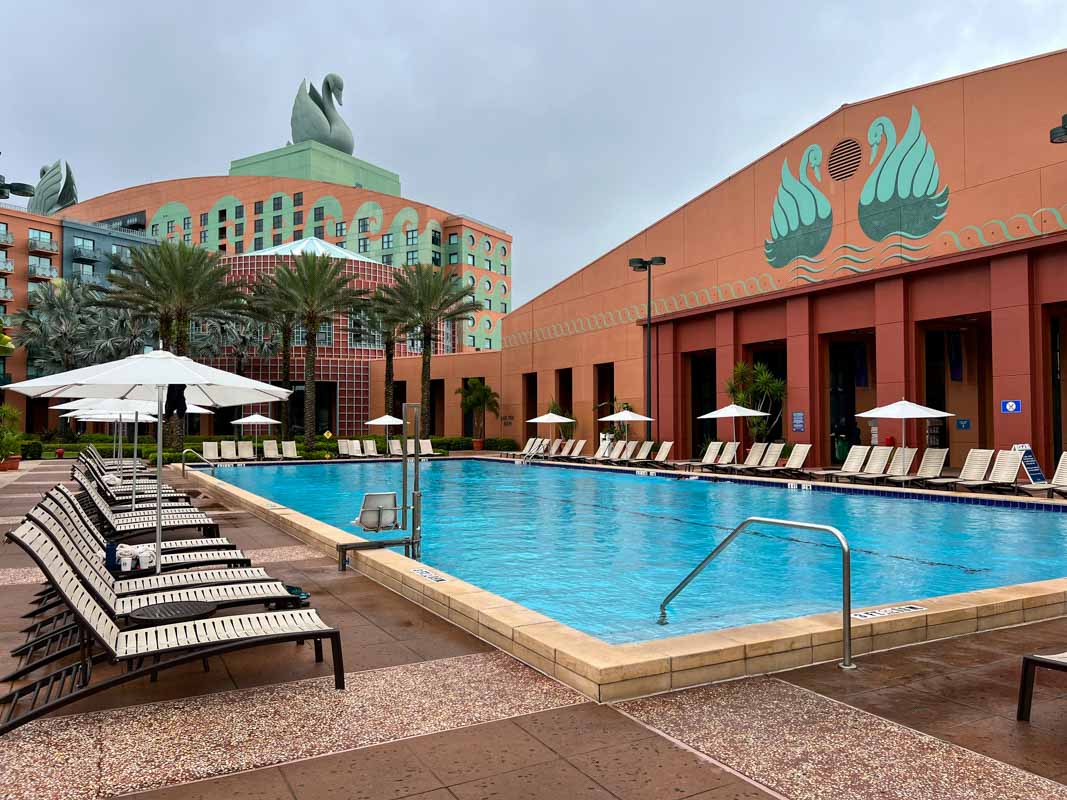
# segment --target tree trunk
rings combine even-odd
[[[283,388],[291,389],[292,331],[292,325],[282,325],[280,332],[281,344],[281,379]],[[281,437],[283,441],[289,439],[289,403],[287,399],[280,402]]]
[[[393,414],[394,395],[394,363],[396,342],[393,334],[387,333],[384,338],[384,355],[385,359],[384,394],[385,407],[384,414],[390,415]]]
[[[430,438],[433,428],[431,394],[431,367],[433,330],[431,326],[424,325],[421,332],[422,354],[421,419],[420,438]]]
[[[304,438],[305,450],[309,452],[315,448],[316,438],[316,403],[315,366],[317,351],[317,340],[318,320],[305,320],[304,390]]]
[[[166,419],[165,444],[170,450],[184,450],[184,419],[179,415],[173,414]],[[184,316],[177,316],[172,323],[173,333],[173,351],[175,355],[184,356],[188,354],[189,340],[189,328],[190,320]]]

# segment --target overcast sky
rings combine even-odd
[[[0,130],[0,170],[8,179],[35,182],[39,167],[63,156],[71,163],[82,198],[162,178],[226,174],[230,160],[285,144],[294,92],[304,76],[319,82],[331,70],[345,78],[343,114],[355,133],[356,155],[400,173],[404,196],[501,226],[515,237],[514,299],[525,301],[841,105],[908,86],[1067,46],[1067,6],[1061,2],[977,2],[793,3],[725,2],[443,2],[275,3],[271,2],[53,3],[4,3],[3,20],[6,57],[0,72],[4,122]]]

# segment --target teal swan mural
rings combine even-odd
[[[895,124],[886,115],[875,118],[868,130],[871,170],[861,191],[858,209],[860,227],[871,242],[886,243],[881,247],[847,243],[835,247],[829,254],[829,265],[820,267],[826,257],[820,257],[830,237],[833,221],[831,207],[825,195],[806,177],[809,167],[819,183],[822,148],[815,143],[806,147],[797,179],[790,173],[787,160],[783,162],[781,183],[774,201],[770,222],[771,238],[765,242],[765,257],[774,268],[792,266],[796,280],[812,283],[820,282],[822,273],[863,273],[892,262],[919,261],[928,245],[920,241],[937,229],[948,211],[949,186],[940,186],[940,172],[935,153],[923,130],[919,110],[913,106],[906,130],[898,143]]]
[[[808,179],[809,167],[817,181],[821,182],[820,168],[823,152],[819,145],[813,144],[807,147],[801,159],[797,177],[792,176],[787,157],[782,163],[781,180],[772,210],[771,225],[771,238],[765,242],[764,250],[767,261],[775,268],[784,267],[796,259],[813,260],[824,248],[832,231],[832,209],[827,197]]]

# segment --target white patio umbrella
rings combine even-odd
[[[558,425],[574,423],[576,420],[551,412],[549,412],[540,416],[527,420],[527,423],[540,424],[553,424]],[[562,437],[562,431],[560,433]]]
[[[389,427],[403,425],[403,420],[387,414],[368,421],[364,423],[368,426],[385,427],[385,434],[386,446],[388,449],[389,433]]]
[[[653,421],[653,418],[639,414],[628,409],[626,409],[606,416],[598,419],[598,421],[617,422],[624,422],[625,428],[627,441],[628,439],[628,424],[632,422],[648,422]]]
[[[901,420],[902,435],[901,439],[902,447],[906,447],[906,419],[924,419],[943,418],[955,416],[951,413],[926,407],[903,399],[888,405],[876,408],[855,415],[859,418],[890,419],[897,419]],[[902,469],[904,465],[902,459],[901,463]]]
[[[760,411],[735,404],[730,404],[723,407],[707,413],[698,417],[697,419],[716,419],[729,418],[733,419],[733,435],[734,441],[738,441],[737,430],[737,418],[765,416],[770,416],[767,412]],[[735,451],[735,461],[738,459]]]
[[[281,422],[257,413],[232,421],[232,425],[248,426],[247,425],[261,426],[277,425]],[[254,446],[258,446],[258,437],[254,435]]]
[[[31,397],[98,398],[156,400],[157,416],[162,421],[166,396],[170,386],[184,386],[184,401],[203,406],[226,406],[274,402],[287,399],[291,391],[220,370],[165,351],[153,351],[104,364],[91,366],[11,384],[5,388]],[[156,504],[156,572],[160,573],[162,542],[162,422],[157,427]]]

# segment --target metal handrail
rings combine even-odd
[[[184,479],[186,472],[186,453],[191,454],[197,457],[201,461],[209,465],[213,476],[214,476],[216,472],[217,464],[207,459],[201,454],[190,448],[186,448],[181,452],[182,475]]]
[[[660,606],[659,624],[667,624],[666,607],[679,594],[724,550],[749,526],[757,524],[828,532],[836,538],[841,548],[842,556],[842,661],[840,666],[845,669],[856,668],[852,661],[851,612],[851,586],[850,549],[847,539],[837,528],[827,525],[760,517],[749,517],[737,526],[665,597]]]

